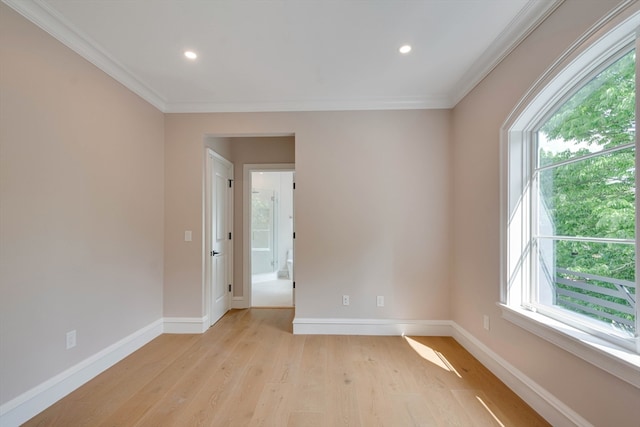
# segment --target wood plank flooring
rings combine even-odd
[[[162,335],[35,417],[24,425],[29,426],[272,426],[391,426],[549,426],[546,422],[450,337],[304,336],[292,334],[293,309],[232,310],[203,335]]]

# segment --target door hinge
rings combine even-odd
[[[232,179],[228,179],[229,187],[230,189],[232,186],[233,179],[232,181]]]
[[[294,231],[293,233],[293,239],[297,238],[296,237],[296,233]]]
[[[228,286],[228,291],[231,292],[232,290],[232,286],[230,283]]]
[[[293,182],[293,187],[294,191],[296,188],[296,184],[297,183]]]
[[[296,285],[295,281],[293,281],[293,287],[295,290]]]
[[[232,234],[230,231],[228,234],[228,239],[231,240],[232,238]]]

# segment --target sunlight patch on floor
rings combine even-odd
[[[453,373],[462,379],[462,377],[449,362],[443,354],[409,337],[405,336],[404,337],[407,342],[413,349],[419,355],[426,360],[445,370]]]
[[[505,427],[505,426],[500,420],[479,396],[476,396],[476,399],[481,403],[484,408],[493,418],[501,427]]]

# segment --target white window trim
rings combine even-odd
[[[532,311],[504,304],[499,304],[502,310],[502,318],[552,343],[574,355],[600,368],[640,389],[640,355],[636,354],[625,348],[613,345],[610,341],[605,341],[594,336],[548,317]]]
[[[531,277],[526,267],[509,269],[514,260],[510,258],[509,243],[515,239],[508,234],[510,208],[509,196],[512,192],[511,182],[523,179],[519,194],[527,192],[526,182],[533,171],[530,146],[533,142],[531,132],[522,130],[534,128],[549,111],[548,106],[557,104],[568,94],[563,88],[574,87],[592,71],[591,64],[603,62],[614,53],[637,39],[636,30],[640,25],[640,5],[632,1],[626,1],[604,18],[571,47],[534,85],[510,115],[501,130],[501,298],[502,318],[546,340],[640,389],[640,339],[636,340],[635,351],[614,344],[529,309],[523,307],[521,295],[529,285],[528,280],[517,277]],[[529,231],[524,231],[521,236],[515,236],[520,246],[518,260],[522,259],[527,247],[525,242],[530,241]],[[509,168],[509,162],[520,167],[515,170]],[[517,288],[509,289],[513,281],[518,282]],[[524,207],[523,214],[526,218],[528,208]],[[564,70],[575,70],[574,74]],[[636,40],[636,50],[640,51]],[[636,324],[640,324],[640,319],[636,319]]]

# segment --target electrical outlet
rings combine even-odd
[[[384,305],[384,296],[377,296],[377,307],[383,307]]]
[[[73,330],[66,333],[66,349],[68,350],[76,346],[76,330]]]
[[[350,299],[349,295],[343,295],[342,300],[342,302],[344,306],[348,306],[350,303]]]
[[[488,315],[484,315],[483,318],[483,326],[486,331],[490,330],[490,319]]]

